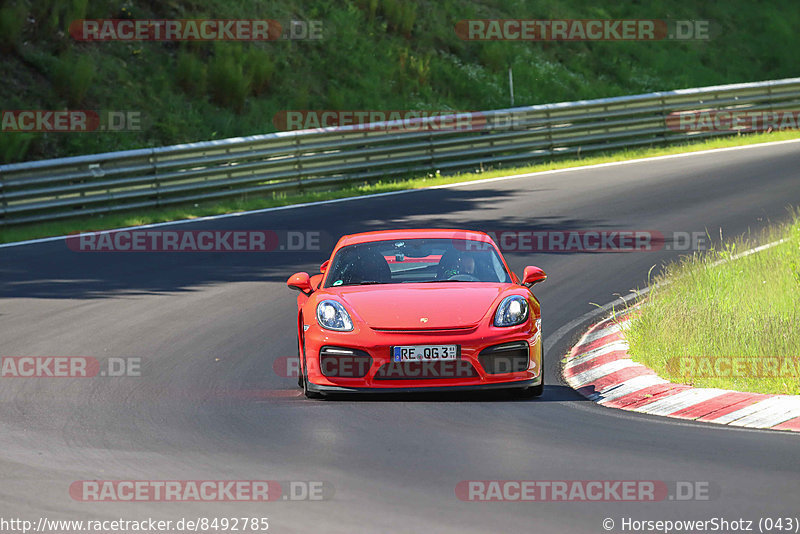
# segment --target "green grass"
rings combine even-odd
[[[347,110],[488,110],[509,106],[507,68],[513,67],[516,104],[520,106],[796,76],[800,12],[791,0],[755,3],[744,0],[699,3],[665,0],[650,2],[592,2],[580,0],[353,0],[275,0],[134,2],[130,0],[5,0],[0,11],[0,69],[4,74],[0,94],[3,109],[90,109],[140,112],[144,128],[134,132],[0,134],[0,162],[22,161],[274,132],[273,118],[278,111],[342,109]],[[712,19],[714,37],[707,41],[603,42],[466,42],[455,35],[454,23],[468,18],[545,19]],[[223,42],[76,42],[67,30],[71,21],[84,18],[197,19],[202,17],[322,21],[322,41]]]
[[[740,239],[715,250],[689,257],[671,265],[654,281],[665,283],[651,291],[627,334],[632,359],[653,369],[665,379],[695,386],[774,394],[800,394],[800,328],[800,212],[796,212],[792,223],[771,227],[755,240]],[[759,243],[770,243],[781,239],[785,242],[738,259],[733,256]],[[735,358],[742,359],[736,368]]]
[[[317,201],[429,187],[491,178],[513,174],[520,174],[658,156],[800,138],[800,132],[788,131],[711,139],[663,147],[651,147],[617,151],[581,158],[569,158],[519,167],[509,167],[444,176],[437,173],[403,179],[376,181],[328,191],[310,191],[300,194],[251,195],[165,208],[115,213],[102,216],[78,217],[51,222],[0,227],[0,243],[5,243],[85,231],[92,231],[163,222]]]

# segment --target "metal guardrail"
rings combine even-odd
[[[709,87],[489,111],[470,115],[472,126],[465,129],[437,129],[437,119],[423,118],[404,131],[402,121],[277,133],[179,145],[46,160],[0,166],[0,226],[197,201],[255,193],[295,191],[308,188],[435,171],[446,171],[529,162],[542,158],[650,144],[660,144],[734,133],[719,131],[677,131],[666,122],[672,113],[702,110],[800,110],[800,78],[770,81]]]

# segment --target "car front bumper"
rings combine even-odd
[[[390,392],[432,392],[436,391],[521,388],[542,384],[542,357],[541,338],[533,320],[517,327],[501,328],[492,325],[459,330],[409,331],[378,331],[363,327],[351,332],[337,332],[323,329],[316,324],[310,325],[304,336],[304,348],[308,389],[314,392],[329,393]],[[413,364],[400,364],[392,361],[392,347],[409,345],[459,345],[459,360],[446,362],[422,362],[412,371]],[[508,367],[511,371],[505,372],[502,366],[491,369],[487,362],[487,354],[510,345],[517,347],[527,346],[528,354],[524,364]],[[344,373],[335,365],[331,367],[329,348],[351,350],[370,357]],[[324,347],[326,351],[322,363],[319,354]]]
[[[349,394],[366,393],[370,394],[377,393],[435,393],[465,391],[475,391],[509,389],[520,389],[541,384],[541,377],[537,379],[474,385],[452,385],[436,387],[425,386],[411,387],[350,387],[323,385],[308,383],[308,390],[312,392],[326,394]]]

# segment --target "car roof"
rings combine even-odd
[[[399,239],[426,238],[462,239],[490,243],[494,243],[490,236],[483,232],[470,230],[448,229],[406,229],[404,230],[390,230],[366,232],[342,236],[337,244],[336,249],[355,244],[379,241],[387,241]]]

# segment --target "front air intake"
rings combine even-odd
[[[327,377],[350,378],[360,378],[365,376],[368,372],[372,364],[372,357],[366,352],[361,350],[341,347],[325,346],[320,349],[320,368],[323,375]]]
[[[489,347],[480,352],[478,358],[481,365],[486,373],[491,374],[505,374],[510,373],[523,372],[528,369],[530,360],[529,351],[529,344],[525,341],[518,341],[516,342],[506,343]]]

